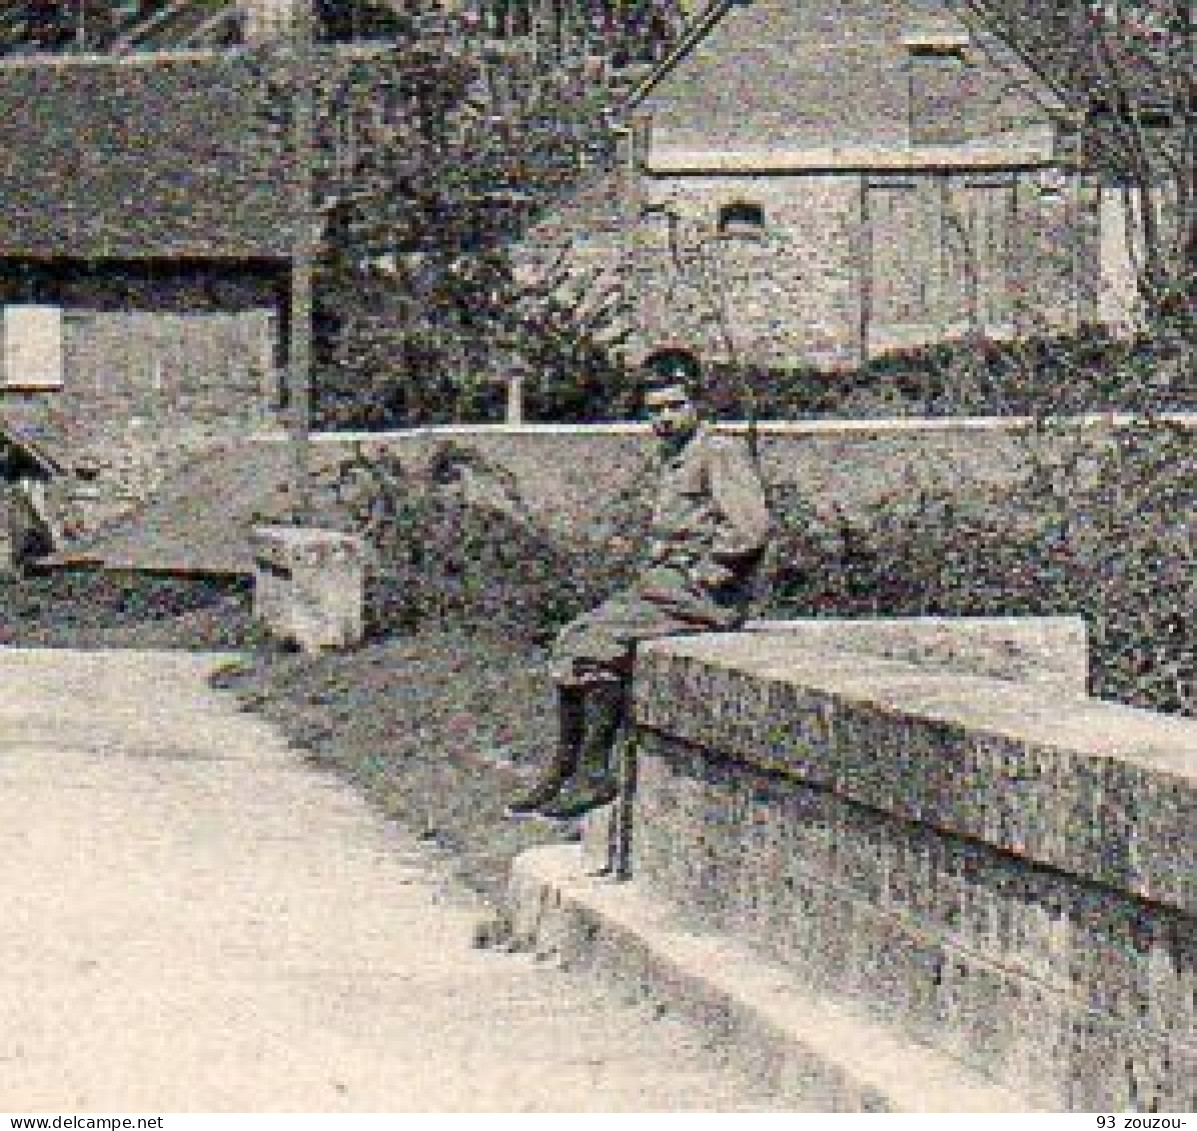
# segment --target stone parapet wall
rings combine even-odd
[[[398,463],[403,475],[420,479],[451,461],[465,498],[508,510],[554,534],[573,534],[606,542],[627,534],[652,489],[654,443],[647,426],[632,423],[589,425],[459,425],[380,433],[321,433],[312,437],[309,463],[317,521],[328,527],[353,528],[343,506],[343,467]],[[1030,421],[1011,418],[762,422],[758,433],[762,471],[777,500],[789,494],[818,520],[867,522],[873,514],[916,503],[921,494],[948,498],[963,507],[979,498],[1013,490],[1039,461],[1095,460],[1113,444],[1126,420],[1095,418],[1066,423],[1057,433],[1036,430]],[[230,417],[218,421],[138,426],[139,434],[126,439],[120,428],[137,429],[127,420],[110,420],[112,443],[99,454],[114,461],[154,451],[152,442],[171,446],[144,497],[155,497],[149,514],[160,527],[178,526],[162,515],[195,508],[195,470],[209,497],[227,500],[253,521],[271,521],[288,513],[286,440],[279,423],[250,434],[251,422]],[[17,401],[5,398],[2,411],[15,422],[30,425],[48,405],[34,405],[32,395]],[[108,504],[107,478],[96,486],[107,514],[135,508],[130,497]],[[220,534],[223,547],[244,539],[247,528]],[[192,546],[163,547],[163,551],[189,560]],[[250,569],[249,549],[241,544],[240,557]]]
[[[755,632],[652,643],[638,656],[634,712],[640,758],[630,859],[635,884],[674,905],[700,929],[729,932],[797,970],[819,991],[850,998],[915,1041],[933,1045],[1049,1109],[1191,1111],[1196,1107],[1197,1053],[1197,835],[1197,725],[1034,685],[1015,670],[1005,679],[946,671],[884,656],[838,650],[831,640],[803,642],[792,634]]]
[[[1095,417],[1064,424],[1054,433],[1035,428],[1031,420],[1010,417],[830,421],[760,422],[758,436],[762,471],[767,483],[778,488],[794,487],[818,510],[837,508],[848,517],[858,517],[876,506],[914,497],[921,491],[946,493],[965,499],[973,492],[1008,488],[1024,479],[1033,464],[1080,446],[1094,456],[1109,446],[1121,422],[1111,417]],[[313,442],[312,467],[318,485],[329,482],[342,460],[395,458],[408,470],[421,471],[447,446],[479,456],[477,483],[496,470],[507,479],[528,511],[552,528],[573,529],[606,520],[620,501],[652,483],[653,438],[646,425],[628,424],[499,426],[495,425],[426,427],[387,433],[322,433]],[[744,424],[719,425],[743,435]]]

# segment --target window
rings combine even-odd
[[[63,385],[63,322],[61,306],[46,304],[15,304],[3,306],[3,368],[0,374],[4,387],[24,389],[58,389]]]
[[[764,235],[765,221],[763,208],[759,204],[745,201],[737,201],[721,206],[718,216],[717,229],[719,237],[734,238],[748,238],[759,239]]]

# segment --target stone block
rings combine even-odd
[[[638,652],[633,714],[640,756],[632,860],[635,881],[700,929],[732,937],[797,970],[808,985],[867,1010],[915,1040],[935,1045],[979,1073],[1014,1086],[1049,1110],[1184,1110],[1185,1066],[1197,1046],[1194,872],[1197,852],[1190,816],[1197,801],[1197,724],[1068,694],[1066,681],[958,675],[881,656],[788,644],[743,633],[653,642]]]
[[[727,758],[830,790],[836,795],[908,820],[977,840],[1018,856],[1194,913],[1197,909],[1197,841],[1183,815],[1197,806],[1197,723],[1096,700],[1058,695],[1027,683],[923,669],[888,658],[763,645],[754,633],[702,635],[646,644],[639,652],[633,709],[638,725]]]
[[[765,620],[751,622],[746,628],[759,635],[765,649],[829,650],[900,660],[924,668],[1019,681],[1060,694],[1083,697],[1087,693],[1088,647],[1086,626],[1081,616],[974,617],[906,617],[892,618]]]
[[[1027,1097],[994,1084],[933,1047],[910,1041],[884,1023],[820,993],[804,973],[761,958],[760,954],[731,935],[691,926],[675,906],[638,882],[612,884],[582,875],[576,845],[554,845],[526,850],[513,863],[509,895],[510,917],[521,945],[540,954],[560,954],[573,967],[581,965],[621,981],[625,993],[660,1001],[684,1017],[701,1034],[703,1044],[734,1061],[768,1093],[794,1099],[794,1111],[1006,1112],[1044,1110],[1028,1105]]]
[[[275,637],[295,644],[305,651],[344,648],[361,642],[363,631],[364,572],[364,547],[360,538],[333,531],[278,526],[256,527],[251,540],[255,568],[254,615]]]

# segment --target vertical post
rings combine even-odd
[[[625,127],[619,140],[622,151],[621,188],[622,231],[625,261],[634,290],[633,298],[636,335],[642,343],[660,333],[661,327],[653,321],[653,306],[656,296],[646,293],[646,283],[657,264],[649,264],[644,229],[648,201],[645,189],[645,165],[649,147],[649,126],[645,118],[637,116]]]
[[[859,303],[858,347],[857,362],[862,369],[868,362],[870,353],[869,339],[872,321],[873,291],[873,254],[872,223],[869,206],[869,178],[867,172],[859,173],[858,232],[856,247],[856,261]]]
[[[310,457],[313,239],[314,235],[313,195],[314,100],[313,35],[313,0],[298,0],[293,11],[292,42],[292,101],[291,174],[293,190],[291,209],[293,229],[290,280],[289,361],[289,420],[293,461],[292,496],[296,522],[303,522],[310,511],[309,470]]]
[[[507,388],[506,421],[507,425],[522,425],[524,421],[523,404],[523,395],[524,375],[520,369],[514,368],[508,377]]]

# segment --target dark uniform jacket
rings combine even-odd
[[[771,525],[761,479],[742,441],[737,437],[721,435],[702,426],[680,452],[663,460],[650,534],[650,574],[655,573],[665,582],[668,574],[681,574],[680,581],[712,595],[742,582],[768,541]]]
[[[761,479],[742,441],[701,427],[679,451],[663,458],[650,530],[647,563],[632,585],[565,627],[553,649],[552,672],[559,684],[577,684],[623,678],[630,670],[636,642],[672,635],[734,628],[743,621],[753,573],[770,534],[771,524]]]

